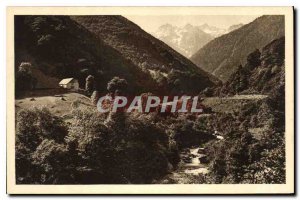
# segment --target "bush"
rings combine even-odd
[[[88,96],[90,96],[95,88],[95,87],[94,81],[95,82],[94,78],[95,80],[94,76],[90,75],[88,76],[87,76],[85,84],[85,91]]]
[[[85,177],[91,177],[88,179],[84,179],[85,183],[150,183],[155,179],[165,174],[168,168],[168,158],[170,155],[168,138],[164,131],[158,128],[148,120],[143,117],[128,116],[123,113],[115,113],[119,116],[110,117],[108,122],[103,115],[93,110],[77,110],[73,113],[74,119],[71,125],[69,134],[66,140],[78,144],[77,149],[85,165],[81,167],[87,170],[89,174],[93,174],[93,176],[86,174]]]
[[[38,182],[42,184],[65,184],[76,183],[75,179],[76,171],[75,173],[76,160],[72,154],[72,150],[70,152],[66,144],[57,144],[54,140],[44,139],[41,143],[36,150],[32,155],[32,164],[38,169],[40,173],[39,172],[40,178],[39,176]]]
[[[198,146],[201,144],[205,143],[214,138],[213,134],[212,136],[212,132],[207,129],[206,121],[200,118],[196,121],[195,121],[184,119],[181,121],[176,122],[174,129],[175,136],[174,137],[179,147],[179,148],[183,148],[193,146],[195,145]]]
[[[17,122],[16,129],[17,127],[16,137],[16,141],[25,145],[28,149],[33,150],[40,144],[43,139],[52,139],[59,143],[63,142],[64,138],[67,134],[67,129],[65,123],[60,118],[53,115],[47,108],[43,107],[44,108],[37,108],[25,109],[18,112],[17,117]]]
[[[245,104],[240,113],[235,113],[234,116],[227,114],[224,116],[216,116],[210,123],[219,130],[222,130],[225,140],[209,142],[206,146],[209,157],[211,174],[210,177],[216,183],[229,183],[233,184],[242,183],[258,183],[262,184],[271,183],[285,183],[285,156],[284,133],[282,127],[282,125],[278,127],[275,125],[278,120],[277,110],[272,110],[277,106],[269,103],[274,102],[268,99],[259,104]],[[264,127],[264,132],[259,136],[247,131],[252,127]],[[251,124],[254,118],[258,123]]]
[[[114,77],[111,81],[109,81],[107,85],[107,89],[109,92],[113,92],[114,93],[117,89],[120,92],[125,92],[127,88],[128,84],[126,80],[124,79],[122,79],[118,77]]]
[[[22,93],[23,92],[27,90],[31,90],[35,88],[37,83],[37,80],[33,75],[31,71],[32,65],[29,63],[22,62],[19,67],[18,71],[16,72],[15,79],[15,86],[16,96],[20,96]]]
[[[46,140],[50,140],[58,144],[62,144],[67,133],[67,129],[63,121],[59,118],[51,114],[50,111],[45,108],[34,108],[30,109],[26,109],[19,111],[17,115],[16,134],[16,169],[17,183],[40,183],[44,182],[44,178],[42,178],[42,169],[34,163],[34,159],[32,156],[38,148],[42,142]]]
[[[95,105],[97,105],[98,101],[100,97],[100,96],[99,92],[95,90],[95,92],[94,90],[91,96],[91,102]]]

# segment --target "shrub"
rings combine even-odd
[[[120,92],[125,92],[125,91],[127,88],[128,84],[126,80],[118,77],[114,77],[111,81],[109,81],[107,85],[107,89],[109,92],[113,92],[114,93],[117,89]]]
[[[99,101],[100,96],[99,92],[95,90],[95,92],[94,90],[91,96],[91,102],[95,105],[97,105],[98,99]]]
[[[93,178],[87,179],[88,183],[149,183],[153,180],[165,174],[167,170],[168,166],[169,147],[168,138],[164,131],[158,128],[152,123],[144,118],[139,118],[132,116],[123,115],[123,117],[111,118],[109,122],[105,122],[104,116],[92,110],[78,110],[74,112],[74,119],[71,125],[69,134],[67,138],[67,142],[73,142],[78,143],[77,149],[85,165],[83,167],[93,174]]]
[[[90,96],[95,88],[94,79],[95,79],[94,76],[90,75],[88,77],[87,75],[85,86],[85,91],[88,96]]]
[[[241,108],[241,112],[233,114],[234,116],[227,114],[219,116],[217,115],[211,123],[219,130],[222,130],[225,140],[215,142],[213,141],[206,145],[207,150],[210,160],[211,179],[213,179],[215,183],[272,183],[285,183],[285,166],[284,133],[281,124],[278,128],[275,124],[279,121],[277,114],[278,110],[273,109],[278,105],[274,105],[272,100],[269,99],[259,104],[246,104]],[[265,128],[264,133],[260,135],[256,135],[248,132],[248,128],[262,126]],[[253,123],[253,117],[259,123]]]
[[[22,143],[31,150],[35,150],[38,145],[40,144],[43,139],[52,139],[59,143],[63,142],[64,138],[67,134],[67,129],[65,123],[59,118],[50,113],[50,112],[46,107],[40,108],[34,108],[29,109],[25,109],[18,112],[17,117],[17,124],[16,141]]]
[[[38,165],[34,164],[32,156],[43,141],[48,140],[55,141],[55,143],[62,144],[67,133],[67,129],[63,121],[59,118],[51,114],[49,110],[45,108],[34,108],[30,109],[26,109],[19,111],[17,115],[16,134],[16,173],[17,183],[43,183],[41,176],[43,170]]]
[[[40,173],[39,172],[40,178],[39,176],[38,182],[42,184],[60,184],[75,183],[75,178],[76,171],[75,173],[76,160],[69,150],[66,144],[57,144],[54,140],[44,139],[41,143],[36,150],[32,155],[32,164],[38,169]]]
[[[195,145],[198,146],[201,144],[205,143],[214,138],[211,131],[208,131],[206,124],[206,122],[201,119],[195,121],[184,119],[182,121],[178,121],[175,125],[173,130],[175,134],[174,138],[178,144],[179,148],[183,148],[193,146]]]

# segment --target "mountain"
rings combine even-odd
[[[260,49],[275,39],[284,36],[284,16],[268,15],[270,16],[263,16],[258,18],[252,22],[241,27],[227,34],[221,36],[211,41],[203,47],[191,57],[191,60],[201,68],[208,72],[213,74],[224,82],[228,80],[231,74],[235,72],[240,64],[245,64],[246,60],[248,54],[252,52],[256,49]]]
[[[213,38],[210,34],[206,33],[203,31],[198,27],[188,24],[183,27],[180,27],[174,26],[170,24],[167,24],[160,26],[156,32],[154,34],[157,38],[163,41],[175,50],[187,57],[191,56],[202,47],[207,43],[213,39]]]
[[[261,49],[261,51],[257,49],[248,55],[246,63],[244,66],[239,66],[237,71],[233,73],[227,82],[223,86],[218,89],[218,93],[223,94],[241,94],[239,93],[248,94],[270,94],[274,95],[277,91],[284,90],[285,76],[285,66],[284,62],[285,56],[285,37],[280,38],[276,39]]]
[[[229,27],[227,30],[228,33],[237,29],[243,26],[245,24],[239,23],[241,24],[236,24]]]
[[[147,34],[134,24],[120,16],[108,16],[106,21],[106,17],[100,18],[104,20],[103,23],[96,20],[93,29],[103,33],[102,35],[88,29],[72,19],[68,16],[15,16],[15,70],[18,71],[20,64],[24,62],[32,64],[34,71],[38,71],[38,77],[35,77],[39,83],[42,79],[57,80],[69,77],[73,77],[79,79],[80,87],[84,88],[85,82],[85,78],[90,74],[94,76],[96,81],[96,89],[102,92],[106,91],[107,82],[116,76],[126,79],[129,85],[129,93],[151,92],[158,93],[169,93],[177,91],[175,86],[182,92],[198,92],[206,87],[214,84],[213,79],[215,78],[200,70],[193,63],[170,48],[166,45]],[[81,17],[81,20],[98,19],[98,18]],[[43,87],[52,87],[59,83],[51,83]],[[190,87],[195,83],[199,85],[196,87]],[[43,81],[44,84],[48,82]]]
[[[223,28],[219,28],[215,26],[211,26],[206,23],[204,24],[203,24],[197,27],[199,28],[199,29],[215,38],[216,37],[218,37],[228,32],[228,30]]]
[[[209,26],[208,24],[204,24],[199,26],[194,26],[190,24],[186,24],[185,26],[181,27],[176,26],[169,24],[165,24],[160,26],[157,31],[153,33],[154,36],[167,44],[175,50],[185,56],[189,58],[194,54],[206,44],[215,38],[232,31],[242,26],[243,24],[232,25],[228,29],[224,29],[213,26]]]
[[[161,41],[157,39],[143,30],[138,26],[124,17],[118,16],[73,16],[71,18],[86,28],[100,39],[120,53],[123,57],[134,64],[138,68],[144,72],[150,74],[155,81],[160,85],[167,85],[167,90],[173,94],[192,93],[198,92],[216,83],[218,79],[206,72],[200,69],[193,63]]]
[[[39,74],[39,76],[35,76],[39,84],[45,80],[53,80],[53,77],[57,78],[57,83],[52,83],[44,84],[44,88],[52,88],[54,84],[57,86],[60,79],[69,77],[73,77],[78,79],[81,87],[84,88],[86,77],[90,74],[94,75],[96,80],[96,86],[98,90],[105,91],[107,82],[115,76],[125,77],[131,86],[131,92],[136,91],[143,91],[143,89],[155,88],[157,85],[149,75],[136,68],[131,62],[126,59],[118,52],[91,33],[86,29],[71,19],[67,16],[15,16],[15,68],[17,72],[20,63],[27,62],[33,65],[33,72],[38,71],[40,73],[33,73],[33,75]]]

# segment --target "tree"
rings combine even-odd
[[[75,146],[76,150],[81,161],[79,166],[82,179],[80,182],[85,183],[104,183],[106,174],[108,173],[104,173],[104,165],[106,157],[113,158],[112,153],[111,155],[110,147],[108,143],[109,131],[107,127],[103,123],[105,119],[103,115],[93,109],[77,109],[72,112],[73,118],[72,122],[70,125],[68,136],[66,137],[66,141],[69,146]]]
[[[87,75],[85,86],[85,91],[88,96],[90,96],[94,90],[94,76],[90,75],[88,77]]]
[[[71,155],[67,145],[58,143],[53,140],[45,139],[40,144],[37,148],[32,155],[32,162],[34,166],[38,169],[40,173],[37,179],[38,182],[44,184],[59,184],[76,183],[75,180],[76,177],[74,175],[76,174],[75,170],[76,162],[73,155]]]
[[[22,62],[20,65],[16,74],[16,95],[18,95],[22,92],[27,90],[31,90],[34,89],[37,83],[37,79],[32,75],[32,67],[31,63],[26,62]]]
[[[246,68],[251,71],[252,70],[261,64],[261,62],[260,58],[261,54],[259,50],[257,48],[256,50],[248,55],[247,59],[247,63],[245,67]]]
[[[45,108],[37,109],[39,108],[23,109],[17,113],[16,136],[16,177],[18,183],[42,183],[43,168],[34,162],[32,156],[44,140],[50,140],[58,144],[58,145],[62,145],[64,142],[64,138],[67,134],[67,128],[64,123],[61,119],[51,114],[49,110]],[[66,156],[67,159],[71,156]]]
[[[96,105],[100,97],[100,96],[99,92],[95,90],[92,94],[91,96],[91,100],[94,105]]]
[[[52,139],[59,143],[63,142],[64,138],[67,134],[67,128],[64,122],[59,118],[50,113],[49,109],[45,108],[35,108],[25,109],[18,112],[17,117],[17,123],[16,128],[17,126],[16,138],[17,142],[23,143],[26,147],[32,150],[35,150],[42,140],[47,138]]]
[[[126,80],[124,79],[122,79],[118,77],[114,77],[111,81],[108,82],[107,86],[107,90],[110,92],[115,93],[117,89],[120,93],[124,93],[126,90],[128,86],[128,84]]]
[[[175,149],[171,154],[169,148],[168,137],[163,129],[157,127],[146,118],[142,116],[138,117],[134,117],[129,115],[123,115],[123,119],[111,120],[109,126],[104,123],[104,116],[92,109],[87,109],[83,110],[74,110],[74,119],[70,127],[69,135],[66,139],[67,143],[73,142],[78,143],[77,149],[83,162],[82,168],[86,169],[84,176],[90,179],[85,179],[86,183],[150,183],[155,179],[165,174],[168,168],[169,157],[174,157]]]

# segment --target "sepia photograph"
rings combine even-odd
[[[293,7],[94,7],[8,7],[7,12],[7,117],[7,171],[8,193],[15,194],[201,194],[294,193],[294,86]]]

